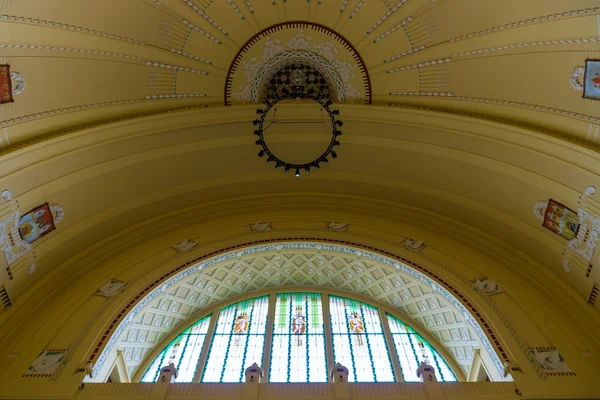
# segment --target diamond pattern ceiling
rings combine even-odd
[[[135,373],[144,359],[169,331],[184,329],[182,322],[196,313],[201,318],[203,309],[237,295],[262,289],[295,285],[310,285],[349,291],[366,296],[391,305],[396,308],[410,325],[416,321],[438,338],[454,356],[467,375],[474,352],[479,346],[479,340],[457,310],[429,287],[406,276],[391,267],[356,256],[329,251],[303,249],[255,254],[215,264],[179,281],[147,304],[135,317],[132,324],[120,336],[117,347],[122,350],[131,376]]]

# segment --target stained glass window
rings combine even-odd
[[[178,370],[178,376],[174,382],[192,382],[196,371],[199,359],[210,323],[211,314],[198,321],[188,328],[174,339],[154,360],[143,376],[140,382],[157,382],[161,368],[173,362]]]
[[[269,382],[327,382],[327,371],[324,328],[321,294],[313,293],[286,293],[277,295],[273,331]]]
[[[262,363],[268,315],[268,295],[247,300],[224,307],[220,311],[203,375],[202,382],[238,383],[244,380],[243,376],[246,368],[255,362],[260,366]]]
[[[393,370],[378,311],[375,307],[353,300],[335,296],[330,296],[330,313],[333,342],[334,361],[342,364],[349,369],[349,382],[394,382]]]
[[[421,380],[416,376],[416,371],[421,361],[424,361],[429,364],[434,368],[438,381],[449,382],[456,381],[456,377],[450,369],[445,361],[433,347],[412,329],[396,318],[387,313],[387,318],[401,366],[404,379],[407,382],[418,382]]]

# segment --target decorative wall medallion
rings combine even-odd
[[[368,105],[371,101],[370,80],[364,63],[352,45],[335,32],[321,25],[305,22],[288,22],[275,25],[260,32],[249,40],[240,50],[232,62],[227,75],[225,91],[225,105],[231,105],[233,100],[243,103],[251,102],[258,103],[268,97],[270,93],[277,92],[280,86],[285,86],[296,82],[305,88],[314,86],[326,88],[332,99],[350,103],[363,98]],[[302,66],[302,74],[299,69],[291,66]],[[238,68],[242,69],[238,75]]]
[[[8,103],[13,102],[12,85],[10,73],[10,65],[0,65],[0,104]]]
[[[23,376],[28,377],[49,377],[60,365],[67,352],[68,351],[64,351],[47,350],[40,353],[36,359],[31,365],[28,369],[27,373]]]
[[[424,249],[427,245],[422,241],[409,238],[406,238],[401,244],[402,247],[406,250],[414,252],[419,252]]]
[[[585,74],[584,78],[583,87],[583,97],[589,99],[600,100],[600,60],[586,60]]]
[[[93,294],[100,297],[109,298],[115,296],[125,286],[127,282],[121,281],[116,279],[112,279],[104,285]]]
[[[12,94],[15,95],[22,93],[25,88],[25,81],[23,77],[19,73],[15,71],[11,71],[10,74],[12,89]]]
[[[479,291],[483,294],[493,296],[491,295],[496,295],[501,294],[506,292],[500,289],[498,284],[494,280],[490,279],[485,276],[482,277],[478,278],[471,281],[473,288]]]
[[[272,226],[270,222],[258,222],[250,226],[250,228],[252,232],[266,232],[272,230]]]
[[[559,351],[553,347],[529,347],[535,359],[546,375],[576,375],[569,367]]]
[[[327,229],[331,231],[338,232],[346,232],[348,228],[349,224],[346,222],[338,222],[332,221],[327,223]]]
[[[545,214],[543,224],[544,227],[558,235],[568,240],[571,240],[575,238],[579,229],[579,218],[576,212],[557,202],[551,199],[550,198]]]
[[[575,68],[574,69],[570,76],[570,83],[572,87],[576,90],[583,91],[583,86],[585,70],[585,67],[579,66]]]
[[[199,243],[193,240],[189,239],[187,240],[179,243],[171,247],[177,252],[180,253],[184,253],[189,251],[197,247],[198,247]]]

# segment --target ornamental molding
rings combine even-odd
[[[46,25],[51,26],[57,28],[61,28],[85,33],[100,36],[125,42],[142,46],[146,46],[146,44],[142,42],[132,39],[100,31],[77,26],[68,24],[60,23],[59,22],[30,18],[16,16],[3,14],[0,14],[0,19],[3,19],[11,21],[31,23],[33,24]]]
[[[583,86],[583,82],[585,71],[585,67],[581,66],[577,66],[579,67],[574,68],[571,74],[569,79],[570,83],[574,90],[583,91],[584,87]]]
[[[250,89],[251,93],[251,102],[257,104],[262,100],[259,97],[261,90],[265,85],[265,78],[268,78],[277,69],[287,62],[299,61],[301,63],[309,64],[321,72],[325,76],[331,78],[337,90],[337,98],[340,103],[344,102],[344,96],[346,89],[351,89],[345,86],[335,66],[324,58],[312,52],[299,50],[301,51],[295,51],[285,52],[276,56],[272,59],[262,66],[255,78]],[[233,95],[239,101],[247,101],[247,85],[242,92],[234,92]],[[348,90],[351,99],[362,97],[358,92]]]
[[[365,104],[371,104],[371,87],[370,78],[365,64],[356,49],[343,37],[327,27],[313,23],[301,21],[293,21],[274,25],[261,31],[247,41],[240,49],[234,58],[229,68],[226,79],[224,93],[224,105],[232,105],[232,100],[244,102],[256,101],[256,88],[260,87],[262,79],[280,62],[290,59],[295,56],[301,61],[306,59],[310,64],[326,70],[336,83],[340,95],[347,102],[364,97]],[[282,42],[276,35],[290,30],[297,30],[296,34],[286,42]],[[245,59],[252,48],[259,45],[265,46],[260,55],[249,59]],[[317,32],[319,37],[326,34],[330,39],[313,44],[310,32]],[[354,63],[343,60],[341,56],[345,52],[353,59]],[[238,73],[245,78],[236,80],[236,89],[234,93],[234,79]],[[357,81],[362,83],[362,88],[355,87]]]
[[[282,238],[241,244],[233,247],[209,253],[204,256],[191,260],[167,273],[136,294],[129,294],[131,299],[119,313],[103,334],[95,349],[89,357],[88,362],[95,362],[94,375],[98,373],[122,334],[133,322],[136,316],[153,300],[164,293],[179,281],[189,278],[206,268],[228,260],[234,261],[242,257],[256,255],[266,252],[286,250],[307,250],[336,252],[370,260],[391,267],[425,285],[453,305],[481,341],[499,372],[503,372],[503,363],[498,356],[498,352],[502,354],[503,361],[509,361],[500,343],[500,338],[496,337],[493,331],[484,318],[465,296],[436,274],[410,260],[395,255],[391,253],[355,243],[328,239],[306,238]],[[133,280],[140,281],[143,275],[130,280],[130,285]],[[491,301],[488,296],[484,296],[489,305]],[[472,285],[466,278],[462,277],[467,284]],[[460,276],[454,271],[453,276]],[[493,346],[488,335],[495,344]],[[442,265],[435,261],[435,265]],[[77,350],[71,347],[72,352]],[[442,267],[449,270],[447,266]],[[93,324],[95,320],[88,323]]]
[[[452,43],[456,41],[467,39],[477,36],[498,31],[501,30],[513,28],[540,22],[544,22],[555,19],[567,17],[571,17],[600,12],[600,7],[593,8],[588,8],[557,13],[515,22],[501,25],[467,34],[452,39],[448,42]]]
[[[143,60],[143,58],[141,57],[123,54],[122,53],[106,52],[97,50],[77,48],[57,46],[45,45],[26,44],[0,43],[0,48],[28,49],[56,51],[78,53],[83,53],[127,59],[128,60]]]
[[[12,91],[12,95],[16,95],[20,94],[24,91],[25,87],[25,81],[21,74],[15,71],[10,71],[10,77],[12,81],[13,79]]]

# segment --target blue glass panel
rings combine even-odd
[[[180,334],[156,357],[142,377],[141,382],[157,382],[161,367],[174,363],[178,370],[178,376],[174,382],[192,382],[196,371],[199,359],[210,323],[211,315],[208,315],[195,323]]]
[[[268,314],[268,296],[263,296],[233,304],[221,309],[201,382],[238,383],[243,382],[245,369],[255,362],[260,366],[262,365],[265,338]]]
[[[393,369],[377,308],[354,300],[330,295],[330,313],[334,350],[334,361],[342,364],[349,369],[349,382],[394,382]]]
[[[325,346],[323,316],[321,295],[313,293],[286,293],[277,295],[274,320],[269,382],[327,382],[327,368]]]
[[[388,322],[402,370],[403,377],[406,382],[418,382],[421,380],[416,376],[416,371],[421,361],[424,361],[433,366],[437,377],[438,381],[448,382],[452,382],[456,381],[456,377],[445,361],[436,350],[432,348],[430,344],[413,330],[401,321],[387,313]]]

